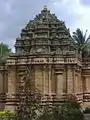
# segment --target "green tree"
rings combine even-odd
[[[66,101],[62,103],[57,103],[59,104],[55,103],[54,103],[50,105],[49,104],[44,106],[43,107],[42,113],[39,117],[38,120],[83,120],[83,114],[80,103],[78,103],[76,99],[74,98],[76,97],[71,97],[69,96]]]
[[[86,29],[85,33],[78,28],[77,28],[76,32],[73,32],[73,38],[75,45],[76,49],[77,48],[79,53],[81,53],[82,57],[84,56],[85,52],[86,52],[88,47],[90,48],[90,43],[89,45],[90,41],[90,35],[87,36],[87,31]]]
[[[60,116],[61,120],[83,120],[83,113],[81,111],[81,107],[79,103],[75,100],[69,100],[65,102],[61,107],[61,111]]]
[[[41,98],[40,94],[36,93],[32,93],[26,94],[28,93],[24,94],[22,92],[22,95],[18,94],[20,95],[20,100],[19,98],[20,101],[18,107],[16,109],[16,120],[34,120],[38,118],[40,112],[39,112],[41,108],[40,103],[40,96]],[[21,96],[24,95],[24,98]]]
[[[11,53],[11,49],[9,48],[7,44],[1,43],[0,44],[0,58],[3,59],[7,58],[7,56]]]

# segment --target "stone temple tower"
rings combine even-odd
[[[30,20],[26,27],[23,29],[22,30],[20,37],[16,39],[15,47],[16,49],[16,55],[21,59],[19,64],[22,64],[22,68],[24,66],[25,68],[25,63],[22,63],[22,59],[23,60],[27,60],[26,64],[28,64],[30,72],[30,78],[32,82],[35,87],[36,88],[44,94],[61,94],[67,92],[74,92],[75,90],[73,85],[72,76],[72,70],[75,63],[71,63],[68,70],[69,70],[67,74],[69,74],[71,75],[67,75],[67,79],[66,76],[65,70],[64,68],[66,67],[64,63],[62,63],[66,60],[67,56],[66,58],[67,54],[69,58],[71,61],[76,59],[72,58],[76,56],[76,54],[74,50],[72,38],[70,36],[69,30],[66,28],[65,23],[61,21],[53,14],[51,14],[49,10],[45,7],[41,12],[41,13],[34,18],[34,20]]]
[[[37,15],[34,19],[35,20],[30,20],[24,29],[22,29],[20,36],[16,39],[15,48],[16,51],[14,55],[10,55],[5,64],[5,66],[7,66],[6,70],[8,74],[8,94],[14,94],[22,92],[24,92],[25,88],[25,82],[28,81],[29,89],[33,91],[31,92],[37,91],[43,94],[44,95],[48,94],[46,95],[52,96],[52,95],[60,97],[65,94],[72,94],[77,95],[79,99],[83,101],[84,97],[83,98],[84,92],[88,92],[90,90],[89,83],[90,69],[88,68],[87,70],[87,66],[89,66],[89,64],[88,63],[86,67],[85,61],[82,64],[82,59],[81,57],[74,46],[73,41],[71,35],[70,37],[69,29],[67,29],[64,22],[59,20],[55,15],[56,14],[51,14],[49,10],[45,7],[41,12],[41,13]],[[10,104],[7,108],[11,109]]]

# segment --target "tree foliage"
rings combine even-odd
[[[81,105],[76,100],[70,99],[67,100],[62,103],[53,103],[51,104],[48,102],[44,104],[40,102],[41,98],[41,95],[36,93],[37,94],[32,94],[31,92],[31,94],[24,96],[23,100],[22,98],[16,110],[15,115],[16,116],[10,117],[12,116],[7,116],[3,118],[8,118],[8,120],[83,120],[83,114],[81,110]]]
[[[74,100],[70,100],[68,101],[61,106],[61,114],[60,112],[61,115],[60,116],[61,120],[83,120],[83,113],[82,113],[80,108],[81,108],[79,103],[78,103]]]
[[[69,100],[65,102],[61,105],[62,104],[57,104],[46,106],[44,106],[43,112],[39,118],[37,119],[40,120],[83,120],[83,113],[82,113],[80,108],[81,108],[79,103],[78,103],[74,100]]]
[[[36,120],[38,118],[41,105],[40,107],[40,101],[41,95],[37,93],[30,93],[28,94],[24,94],[24,96],[20,98],[20,101],[18,106],[16,110],[16,120]]]
[[[90,50],[90,35],[87,36],[87,31],[86,29],[85,33],[78,28],[77,28],[76,32],[73,32],[73,38],[75,45],[78,50],[78,52],[82,54],[83,57],[84,53],[85,51],[86,53],[88,47]]]
[[[10,54],[11,50],[8,46],[7,44],[1,43],[0,44],[0,58],[3,59],[4,59]]]

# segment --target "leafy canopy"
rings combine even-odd
[[[75,44],[77,48],[79,53],[81,52],[82,54],[85,50],[86,52],[89,47],[90,50],[90,35],[87,36],[87,31],[86,29],[85,33],[78,28],[77,28],[76,32],[73,32],[73,39]]]
[[[9,48],[7,44],[1,43],[0,44],[0,58],[3,59],[7,58],[7,56],[11,53],[11,49]]]

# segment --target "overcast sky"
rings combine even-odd
[[[44,5],[47,5],[48,9],[50,9],[52,13],[55,13],[59,19],[65,21],[66,25],[70,28],[71,31],[75,31],[77,27],[78,28],[85,30],[88,29],[89,33],[90,31],[90,0],[0,0],[0,41],[1,41],[7,44],[11,47],[13,48],[15,41],[15,40],[19,35],[22,28],[24,28],[24,27],[30,19],[33,19],[36,14],[37,14],[43,9]]]

